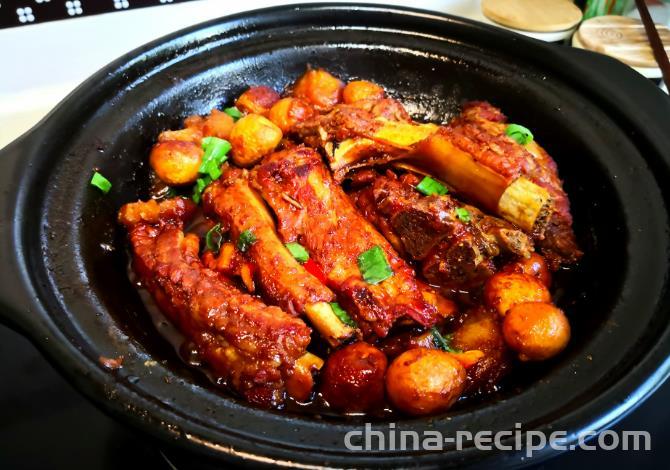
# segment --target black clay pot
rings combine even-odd
[[[612,424],[648,396],[668,376],[670,344],[668,185],[670,181],[670,100],[652,84],[624,66],[603,56],[542,43],[463,19],[409,9],[360,5],[312,5],[274,8],[211,21],[154,42],[115,61],[84,83],[33,129],[0,152],[0,302],[2,319],[27,336],[78,389],[110,414],[164,440],[210,458],[260,464],[359,466],[460,466],[480,464],[521,465],[523,452],[484,452],[469,446],[459,451],[347,451],[342,440],[347,431],[360,429],[361,420],[326,418],[256,409],[219,391],[186,366],[157,332],[126,272],[125,234],[115,221],[119,205],[146,195],[148,150],[159,131],[178,125],[183,117],[228,103],[249,84],[266,84],[280,90],[311,65],[325,67],[344,79],[363,77],[380,83],[405,102],[418,119],[441,120],[456,112],[463,100],[484,99],[503,109],[512,120],[532,128],[538,141],[556,158],[572,203],[577,234],[587,256],[556,293],[557,302],[569,313],[574,335],[567,350],[552,362],[519,368],[502,392],[481,402],[464,402],[446,414],[426,419],[399,419],[396,429],[439,430],[447,436],[458,430],[511,430],[519,422],[525,430],[566,430],[571,441],[582,429],[600,430]],[[92,168],[99,168],[115,185],[106,197],[89,185]],[[101,365],[98,357],[124,357],[123,368],[110,372]],[[552,453],[547,449],[535,454],[536,461]],[[376,422],[373,429],[387,429],[387,423]]]

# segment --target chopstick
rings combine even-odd
[[[654,57],[660,68],[665,84],[670,87],[670,61],[652,18],[647,7],[645,0],[635,0],[637,7],[653,52]]]

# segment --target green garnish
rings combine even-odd
[[[226,140],[215,137],[206,137],[202,139],[202,147],[204,151],[203,159],[198,171],[202,174],[207,174],[213,180],[218,179],[222,174],[220,167],[228,158],[226,155],[232,148],[230,143]]]
[[[256,237],[252,231],[248,229],[242,232],[239,237],[237,244],[237,248],[242,252],[246,252],[251,245],[257,240]]]
[[[332,302],[328,304],[330,305],[333,312],[338,318],[343,323],[351,327],[356,328],[357,324],[337,302]]]
[[[427,196],[436,195],[434,194],[441,195],[447,194],[448,190],[445,186],[438,181],[428,176],[427,176],[415,187],[418,191]]]
[[[198,178],[195,185],[193,189],[192,200],[198,205],[201,199],[201,196],[206,187],[213,181],[210,176],[206,176],[203,178]]]
[[[95,171],[91,179],[90,184],[96,187],[101,190],[106,195],[110,190],[112,186],[111,182],[107,179],[101,174],[99,172]]]
[[[305,248],[300,244],[296,242],[292,242],[284,244],[293,257],[301,264],[307,262],[309,259],[309,254]]]
[[[433,337],[433,341],[436,347],[445,351],[453,353],[458,353],[463,352],[459,349],[451,347],[452,335],[443,336],[435,326],[430,330]]]
[[[206,234],[205,239],[207,249],[216,255],[219,252],[223,238],[221,231],[221,225],[222,224],[218,223],[210,229]]]
[[[202,147],[204,151],[203,159],[198,171],[204,176],[197,179],[196,184],[193,188],[192,200],[197,204],[200,203],[202,194],[206,187],[215,180],[219,178],[222,174],[220,167],[227,159],[227,153],[231,150],[231,145],[228,141],[214,137],[206,137],[202,139]]]
[[[460,207],[455,209],[456,215],[458,219],[465,223],[469,223],[471,219],[471,215],[469,211],[462,207]]]
[[[375,246],[359,255],[358,260],[359,269],[364,280],[369,283],[374,285],[379,283],[392,276],[393,272],[387,260],[384,252],[379,245],[375,245]]]
[[[533,141],[534,137],[531,131],[527,128],[523,126],[516,124],[509,124],[505,130],[505,134],[510,137],[514,140],[521,145],[525,145]]]
[[[236,121],[242,117],[243,115],[239,109],[237,107],[233,106],[233,107],[226,108],[224,109],[224,113],[225,113],[232,117],[234,121]]]

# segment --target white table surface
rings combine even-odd
[[[189,2],[77,18],[0,30],[0,63],[5,66],[0,76],[0,148],[15,139],[34,125],[63,98],[80,83],[106,64],[127,52],[152,40],[194,24],[234,13],[281,4],[300,3],[314,3],[307,0],[277,2],[262,0],[231,1],[227,0],[200,0]],[[478,1],[466,0],[430,0],[413,2],[412,6],[440,11],[484,20]],[[406,1],[382,0],[367,2],[403,5]]]
[[[63,98],[80,83],[100,68],[127,52],[149,41],[194,24],[233,13],[282,4],[299,3],[313,3],[308,0],[275,2],[264,0],[231,1],[227,0],[200,0],[190,2],[90,16],[0,30],[0,63],[5,68],[0,75],[0,149],[34,125]],[[448,13],[490,23],[482,14],[479,0],[416,0],[410,6]],[[370,3],[408,5],[408,1],[386,0],[366,0]]]

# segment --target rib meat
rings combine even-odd
[[[446,126],[390,120],[364,109],[349,105],[338,105],[329,112],[298,124],[292,134],[309,145],[322,148],[337,179],[341,179],[352,169],[398,160],[444,180],[457,192],[486,210],[514,223],[531,235],[553,269],[575,263],[581,256],[573,231],[568,199],[558,175],[556,165],[549,155],[535,142],[522,146],[506,135],[506,119],[500,110],[485,102],[475,102],[464,105],[462,114]]]
[[[221,275],[204,267],[198,257],[198,238],[192,235],[183,235],[183,224],[193,210],[193,205],[185,199],[176,198],[157,203],[153,201],[127,204],[120,209],[119,219],[128,229],[133,252],[134,269],[159,306],[185,336],[194,342],[201,356],[226,383],[249,401],[264,406],[276,406],[281,404],[285,393],[285,382],[290,378],[295,361],[304,354],[310,339],[310,330],[301,319],[292,317],[276,307],[269,307],[256,298],[241,292]]]
[[[390,171],[383,175],[377,175],[370,185],[358,190],[351,195],[357,206],[394,245],[396,249],[410,258],[420,262],[422,272],[430,283],[444,288],[463,290],[478,286],[495,271],[494,258],[505,253],[526,257],[532,252],[532,242],[528,236],[503,220],[486,215],[474,207],[464,205],[448,195],[423,196],[414,188],[420,181],[414,174],[406,174],[399,178]],[[466,208],[470,219],[467,223],[459,219],[456,212],[457,208]]]
[[[552,214],[540,233],[534,234],[534,238],[550,265],[555,269],[562,264],[574,264],[581,256],[572,228],[572,219],[569,200],[563,189],[556,164],[546,151],[534,141],[524,146],[518,144],[505,135],[507,118],[499,109],[486,102],[471,102],[464,105],[461,115],[446,126],[444,133],[456,147],[472,155],[476,161],[508,179],[513,179],[523,176],[548,191],[552,199]]]
[[[205,210],[214,213],[231,227],[233,239],[237,239],[242,232],[249,230],[254,233],[256,240],[248,249],[248,254],[254,261],[258,269],[258,277],[264,294],[285,311],[298,315],[304,313],[306,305],[318,302],[331,302],[335,300],[334,294],[316,278],[305,270],[287,250],[276,234],[274,222],[263,201],[255,190],[249,187],[246,172],[231,168],[218,180],[209,186],[205,193],[203,201]]]
[[[248,248],[247,256],[252,259],[257,269],[257,281],[262,288],[263,298],[289,312],[295,315],[306,315],[310,322],[331,345],[336,346],[354,334],[354,330],[342,322],[334,313],[329,303],[335,301],[335,296],[332,291],[311,274],[292,256],[278,236],[273,219],[260,195],[249,186],[248,173],[244,170],[228,168],[220,179],[209,186],[204,195],[204,206],[206,211],[213,213],[227,226],[231,227],[231,235],[235,240],[245,231],[251,231],[257,240]]]
[[[299,140],[314,148],[322,148],[328,159],[330,167],[338,181],[344,177],[346,172],[371,162],[378,163],[392,160],[408,153],[416,143],[421,141],[438,130],[438,126],[431,124],[416,125],[407,118],[395,116],[387,117],[388,113],[381,112],[373,105],[365,107],[341,104],[334,107],[332,111],[298,123],[291,133]]]
[[[344,307],[350,312],[366,335],[386,336],[390,327],[400,318],[406,316],[424,326],[431,326],[441,317],[437,304],[441,301],[433,291],[416,280],[412,269],[402,260],[384,237],[358,213],[344,192],[333,179],[319,156],[312,148],[298,147],[268,156],[252,173],[252,181],[258,188],[277,216],[279,230],[285,241],[297,241],[307,247],[310,254],[326,275],[329,285],[337,294]],[[369,284],[363,280],[357,264],[358,256],[376,245],[381,247],[393,271],[393,276],[376,285]],[[449,307],[441,314],[449,314],[453,309]]]

